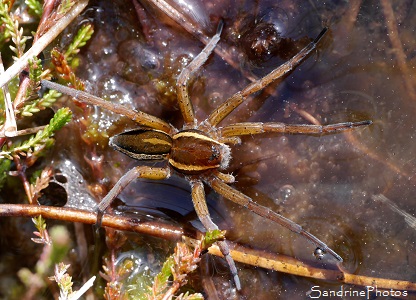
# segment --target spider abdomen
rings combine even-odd
[[[172,138],[172,146],[169,158],[169,163],[178,171],[185,174],[197,174],[202,173],[208,170],[220,168],[225,168],[228,164],[230,156],[230,151],[227,145],[220,143],[200,132],[196,130],[186,130],[175,134]]]
[[[119,151],[137,160],[162,160],[166,159],[171,150],[172,144],[172,138],[167,134],[159,130],[149,129],[137,129],[124,132],[110,138],[110,145]]]

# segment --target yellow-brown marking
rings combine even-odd
[[[156,138],[146,138],[148,139],[143,139],[143,142],[149,143],[155,145],[166,145],[170,146],[172,144],[169,141],[163,140]]]

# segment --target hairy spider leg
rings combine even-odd
[[[358,127],[371,125],[373,121],[367,120],[366,121],[352,122],[348,122],[326,125],[297,124],[288,124],[277,122],[270,122],[266,123],[258,122],[246,122],[231,124],[219,129],[221,137],[231,137],[245,135],[252,135],[266,133],[280,133],[297,134],[316,135],[333,134],[344,131],[353,129]]]
[[[106,210],[111,203],[126,186],[132,181],[137,178],[142,178],[156,180],[161,180],[166,179],[170,177],[170,167],[158,167],[140,166],[136,166],[130,170],[122,176],[108,193],[100,202],[96,207],[97,210],[102,213]]]
[[[195,128],[196,124],[196,120],[193,107],[189,97],[188,88],[188,83],[190,78],[206,61],[214,49],[220,39],[220,37],[223,27],[223,21],[221,20],[217,28],[217,32],[211,39],[201,52],[182,70],[177,80],[177,94],[179,106],[185,122],[185,127]],[[219,228],[211,219],[207,205],[202,181],[194,179],[190,179],[192,190],[192,198],[194,207],[198,217],[206,230],[211,231]],[[225,241],[218,241],[217,243],[228,265],[236,286],[236,290],[241,290],[241,285],[235,263],[230,254],[229,247]]]
[[[123,106],[119,104],[110,102],[98,97],[85,92],[64,86],[63,85],[46,80],[42,80],[41,85],[49,89],[55,90],[72,97],[79,101],[89,104],[93,105],[97,105],[104,108],[116,113],[123,115],[127,117],[141,125],[160,130],[167,133],[172,133],[176,130],[171,125],[161,119],[146,113],[129,108]]]
[[[76,89],[71,88],[46,80],[42,80],[41,85],[47,88],[55,90],[68,95],[82,102],[93,105],[97,105],[113,112],[121,114],[142,125],[168,133],[176,132],[176,129],[164,121],[158,118],[140,111],[136,111],[115,103],[108,102],[101,98]],[[97,221],[98,226],[101,223],[102,215],[111,203],[124,188],[132,181],[137,178],[143,178],[160,180],[170,177],[170,167],[161,168],[144,166],[139,166],[130,170],[120,178],[106,196],[100,201],[95,208],[98,214]]]
[[[326,253],[328,253],[341,263],[343,260],[340,255],[339,255],[319,239],[304,229],[299,225],[268,208],[254,202],[250,197],[231,187],[215,176],[210,176],[207,180],[207,184],[215,190],[219,194],[223,196],[227,199],[237,204],[246,208],[262,217],[266,218],[306,238],[310,242]]]
[[[209,56],[212,52],[220,39],[221,34],[224,22],[220,21],[216,33],[209,42],[199,54],[182,70],[177,80],[176,88],[179,107],[183,116],[185,124],[189,126],[194,127],[196,123],[193,106],[189,98],[188,89],[188,83],[191,76],[205,63]]]
[[[194,207],[199,219],[203,225],[208,231],[217,230],[219,229],[217,225],[211,219],[207,205],[206,200],[203,183],[199,180],[191,180],[192,194],[192,199]],[[238,275],[237,269],[235,263],[230,254],[229,247],[225,241],[217,241],[216,243],[219,247],[230,269],[237,290],[241,290],[241,284]]]
[[[264,88],[271,83],[287,74],[297,66],[315,49],[317,44],[328,30],[326,26],[316,38],[288,61],[278,67],[262,78],[249,84],[242,90],[236,93],[229,98],[210,114],[211,115],[204,121],[212,126],[216,126],[218,124],[241,104],[246,100],[248,96]]]

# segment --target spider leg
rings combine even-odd
[[[145,166],[136,166],[123,175],[108,193],[101,201],[101,202],[97,204],[95,208],[98,212],[99,217],[98,218],[97,224],[101,224],[101,218],[103,214],[108,207],[111,203],[126,186],[132,181],[137,178],[143,178],[157,180],[161,180],[170,177],[170,171],[169,167],[162,168]]]
[[[330,248],[323,242],[296,223],[269,209],[256,203],[249,197],[235,189],[229,186],[216,177],[212,175],[206,182],[218,193],[228,199],[237,204],[245,207],[257,214],[272,221],[277,223],[286,228],[304,237],[313,244],[321,249],[325,253],[327,252],[340,262],[344,261],[337,253]]]
[[[159,118],[146,113],[140,111],[136,111],[132,109],[116,103],[112,103],[103,99],[85,92],[71,88],[46,80],[42,80],[41,83],[42,86],[58,91],[62,93],[70,96],[80,101],[88,104],[97,105],[104,108],[116,113],[123,115],[140,124],[141,125],[160,130],[167,133],[171,133],[175,131],[173,127],[169,124]]]
[[[220,39],[220,35],[223,27],[223,23],[224,22],[220,21],[216,33],[209,42],[199,54],[192,60],[190,64],[185,67],[180,74],[177,80],[177,94],[179,107],[183,116],[186,125],[194,125],[195,121],[194,109],[191,102],[189,98],[188,89],[188,82],[190,78],[206,61]]]
[[[202,181],[198,180],[191,180],[192,194],[192,198],[194,207],[199,219],[205,228],[210,231],[214,230],[218,230],[218,226],[213,222],[210,216],[206,202],[204,188]],[[229,248],[225,241],[218,241],[217,243],[224,257],[228,264],[235,283],[236,289],[241,291],[241,286],[234,260],[231,256]]]
[[[326,125],[295,124],[289,124],[274,122],[267,123],[255,122],[245,122],[233,124],[220,128],[220,136],[225,137],[230,137],[244,135],[251,135],[265,133],[278,133],[301,134],[317,135],[338,133],[339,132],[349,130],[358,127],[371,125],[372,121],[366,120],[368,121],[352,122],[348,122]]]
[[[248,96],[262,89],[271,83],[287,74],[297,66],[315,49],[317,44],[329,28],[325,27],[315,39],[288,61],[278,67],[262,78],[249,84],[242,90],[236,93],[229,98],[215,110],[211,114],[206,120],[210,125],[215,126],[218,124],[242,103],[246,100]]]

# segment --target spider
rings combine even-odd
[[[98,97],[50,81],[42,80],[41,84],[46,88],[53,89],[90,104],[97,105],[116,113],[126,116],[142,126],[110,138],[109,144],[117,150],[137,160],[167,160],[165,167],[143,166],[136,166],[125,173],[96,207],[101,215],[122,190],[132,181],[137,178],[160,180],[169,178],[174,171],[188,180],[190,184],[193,204],[199,219],[205,228],[210,231],[219,228],[211,219],[205,199],[204,184],[208,185],[219,194],[261,216],[279,224],[304,237],[317,247],[315,252],[320,259],[327,252],[340,262],[344,260],[323,242],[294,222],[271,210],[254,202],[251,198],[230,186],[235,180],[233,175],[224,173],[232,157],[230,144],[242,143],[239,136],[267,133],[280,133],[317,135],[334,133],[362,126],[370,125],[372,121],[349,122],[327,125],[288,124],[273,122],[264,123],[258,122],[242,122],[221,127],[217,125],[232,112],[252,94],[261,90],[275,80],[284,76],[290,72],[304,60],[315,48],[329,28],[324,28],[316,38],[292,58],[262,78],[250,84],[227,99],[202,122],[196,120],[193,107],[188,94],[188,80],[206,61],[219,41],[224,22],[220,22],[216,33],[197,56],[183,70],[177,80],[177,95],[179,107],[184,120],[183,129],[178,129],[163,120],[140,111],[135,111],[118,104],[108,102]],[[217,243],[229,266],[236,287],[239,291],[241,287],[235,264],[232,258],[226,241],[218,241]]]

